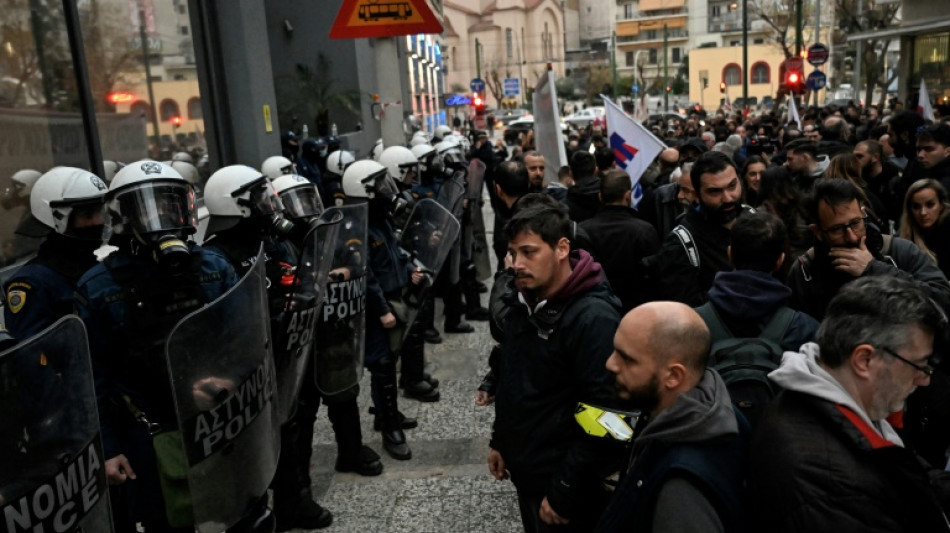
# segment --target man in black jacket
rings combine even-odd
[[[781,367],[768,376],[784,389],[768,406],[751,447],[750,485],[759,524],[752,530],[779,532],[929,532],[950,531],[946,517],[935,494],[933,482],[917,456],[909,450],[888,421],[889,414],[901,410],[914,388],[927,386],[934,369],[934,335],[945,335],[947,320],[927,295],[911,282],[883,275],[860,279],[845,286],[831,302],[818,334],[818,342],[804,345],[799,353],[786,352]]]
[[[636,211],[630,207],[631,192],[631,179],[624,170],[614,169],[608,171],[601,177],[600,196],[603,206],[596,215],[580,224],[590,239],[591,253],[602,266],[614,292],[621,300],[624,312],[650,300],[652,295],[641,264],[642,259],[658,252],[660,242],[656,230],[648,223],[637,217]]]
[[[722,152],[712,151],[702,155],[691,168],[690,177],[697,194],[698,207],[687,211],[679,226],[664,238],[659,254],[655,258],[654,274],[656,278],[658,294],[662,298],[680,302],[694,307],[705,303],[709,289],[717,272],[732,269],[727,254],[730,238],[730,229],[745,207],[741,204],[742,186],[732,159]]]
[[[591,531],[607,498],[600,485],[608,467],[619,459],[620,451],[612,441],[586,436],[572,417],[579,402],[608,407],[615,405],[613,379],[604,366],[612,351],[611,338],[619,322],[619,301],[612,295],[598,264],[584,250],[570,251],[571,223],[563,207],[550,202],[537,202],[519,209],[505,228],[514,276],[501,275],[496,283],[507,283],[506,290],[493,291],[502,301],[492,303],[492,308],[504,307],[504,320],[497,323],[496,338],[501,344],[498,365],[495,417],[488,461],[490,473],[499,480],[511,478],[517,489],[523,524],[527,532],[548,531],[551,526],[564,525],[563,531]]]
[[[595,158],[591,153],[584,151],[578,151],[571,155],[569,164],[574,180],[574,186],[568,189],[566,203],[568,207],[571,220],[579,223],[592,217],[600,209],[599,194],[599,188],[600,180]]]

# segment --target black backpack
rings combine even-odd
[[[708,366],[720,374],[730,394],[733,404],[738,408],[754,427],[768,403],[778,392],[780,388],[768,379],[767,374],[778,368],[781,362],[783,351],[781,342],[795,315],[795,311],[787,306],[781,307],[766,325],[758,337],[736,338],[726,327],[711,303],[707,303],[695,309],[705,321],[711,333],[712,343],[708,362]]]

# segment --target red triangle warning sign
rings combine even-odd
[[[335,39],[386,37],[420,34],[442,34],[443,27],[427,4],[426,0],[345,0],[330,31],[330,38]]]

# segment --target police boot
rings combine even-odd
[[[434,311],[435,309],[434,298],[430,295],[426,300],[417,317],[416,322],[421,324],[424,329],[424,336],[425,342],[432,344],[441,344],[443,340],[439,332],[434,325]]]
[[[444,305],[444,310],[445,318],[443,330],[447,333],[470,333],[474,332],[474,327],[462,320],[463,309],[462,296],[460,288],[458,284],[447,284],[442,294]]]
[[[291,529],[322,529],[330,526],[333,521],[332,513],[314,501],[311,489],[307,487],[299,492],[297,505],[294,509],[278,512],[278,507],[275,501],[276,527],[275,531],[280,532],[287,531]]]
[[[242,517],[238,523],[228,528],[226,533],[274,533],[276,526],[276,520],[274,515],[271,510],[267,505],[268,499],[266,494],[253,504],[250,510]]]
[[[364,476],[375,476],[381,474],[383,470],[379,455],[367,446],[363,445],[360,424],[359,410],[356,398],[354,397],[345,401],[328,403],[327,408],[328,416],[331,422],[338,448],[338,455],[334,470],[341,472],[354,472]]]
[[[408,417],[400,411],[398,413],[398,419],[400,424],[400,428],[404,430],[418,428],[418,421],[414,418]],[[383,420],[378,410],[374,406],[370,406],[369,411],[370,414],[374,415],[374,421],[373,426],[375,431],[381,431],[383,426]]]
[[[392,371],[384,372],[377,372],[373,374],[374,388],[378,391],[379,405],[376,406],[382,419],[382,435],[383,447],[394,459],[401,460],[411,459],[411,452],[400,424],[398,416],[398,394],[396,384],[394,363],[390,362],[381,366],[389,367]]]
[[[441,397],[437,386],[433,386],[430,382],[425,380],[424,369],[425,365],[424,354],[424,343],[414,335],[410,333],[405,342],[401,351],[401,373],[400,380],[405,396],[423,402],[437,402]]]

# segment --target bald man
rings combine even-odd
[[[737,418],[725,385],[717,373],[705,367],[710,345],[710,333],[701,317],[688,306],[673,302],[652,302],[633,309],[622,319],[614,338],[614,351],[605,365],[615,376],[619,396],[642,413],[635,429],[630,461],[624,475],[596,530],[607,532],[651,531],[656,532],[727,532],[741,530],[743,473],[742,465],[748,431],[746,422]]]

